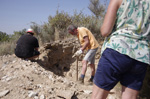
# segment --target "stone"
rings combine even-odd
[[[5,90],[1,92],[0,93],[0,98],[7,95],[10,91],[9,90]]]
[[[75,91],[67,90],[58,90],[60,91],[56,91],[58,92],[56,93],[58,97],[62,97],[66,99],[72,99],[73,95],[74,97]]]
[[[28,96],[30,97],[34,97],[38,95],[38,93],[37,92],[29,91],[28,94],[29,92]]]

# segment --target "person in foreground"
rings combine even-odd
[[[136,99],[141,88],[143,83],[143,79],[144,79],[148,64],[150,64],[150,44],[149,46],[150,38],[150,0],[110,0],[110,1],[107,12],[105,16],[103,24],[101,28],[101,36],[106,37],[101,51],[101,57],[99,61],[95,76],[93,82],[94,82],[92,95],[91,99],[106,99],[110,90],[119,82],[121,83],[122,87],[122,99]]]
[[[38,50],[39,46],[39,44],[37,38],[36,38],[32,35],[35,35],[35,31],[34,33],[33,29],[28,29],[26,33],[27,34],[22,35],[17,42],[15,50],[15,55],[20,58],[25,59],[33,60],[34,59],[38,57],[40,53]]]
[[[83,27],[77,27],[73,25],[69,25],[67,29],[70,34],[75,35],[77,36],[80,42],[81,46],[81,48],[73,55],[75,56],[79,56],[84,52],[82,51],[87,50],[87,52],[82,62],[82,67],[81,76],[79,78],[79,83],[83,84],[84,83],[84,79],[87,68],[88,61],[91,69],[91,77],[88,82],[91,84],[92,84],[95,73],[95,55],[97,50],[99,46],[98,42],[97,41],[91,32],[87,28]]]

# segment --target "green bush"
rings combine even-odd
[[[9,35],[5,33],[0,31],[0,42],[8,41],[9,39]]]

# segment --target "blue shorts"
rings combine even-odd
[[[143,63],[135,60],[127,56],[128,55],[121,54],[113,49],[107,48],[103,53],[99,61],[96,73],[94,79],[94,83],[99,87],[105,90],[110,91],[120,80],[120,82],[122,85],[132,89],[140,91],[139,90],[141,89],[145,75],[147,68],[148,64]]]

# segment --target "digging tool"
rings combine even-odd
[[[78,81],[78,65],[79,55],[78,57],[75,53],[72,57],[72,58],[76,57],[76,81]]]
[[[80,57],[76,56],[76,81],[78,81],[78,58]]]

